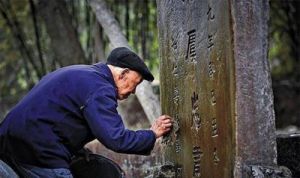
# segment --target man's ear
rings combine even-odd
[[[121,79],[125,78],[126,74],[130,72],[130,69],[126,68],[121,72],[120,79]]]

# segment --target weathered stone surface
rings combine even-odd
[[[231,32],[229,4],[227,1],[158,1],[159,15],[158,23],[160,31],[161,57],[161,97],[163,113],[171,114],[175,119],[175,130],[163,141],[166,143],[165,152],[166,161],[171,162],[180,166],[180,170],[176,171],[184,177],[232,177],[233,173],[233,145],[234,111],[232,106],[234,105],[233,97],[234,91],[232,83],[234,70],[232,56]]]
[[[243,178],[292,178],[292,174],[290,170],[289,169],[285,167],[269,166],[251,165],[248,165],[243,167]]]
[[[267,55],[267,41],[268,1],[246,0],[203,0],[199,1],[193,0],[169,0],[161,1],[157,0],[161,64],[161,94],[162,112],[173,116],[175,123],[173,131],[164,140],[164,163],[175,165],[175,176],[180,175],[187,178],[194,177],[242,177],[244,165],[276,166],[276,148],[273,100]]]
[[[235,64],[236,100],[236,153],[236,164],[245,163],[249,164],[268,165],[276,164],[276,146],[275,119],[273,105],[273,98],[267,53],[268,48],[267,39],[268,26],[267,26],[269,7],[268,1],[244,0],[236,0],[232,2],[233,40],[233,48]],[[236,174],[238,178],[239,170],[236,168]]]
[[[148,177],[146,178],[175,178],[179,177],[176,173],[176,168],[172,163],[168,164],[167,162],[167,164],[160,166],[155,167],[153,170],[152,174]]]

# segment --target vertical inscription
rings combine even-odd
[[[216,114],[216,109],[215,107],[217,103],[216,90],[215,92],[216,85],[218,86],[217,82],[218,78],[219,75],[214,74],[216,73],[218,69],[215,64],[218,64],[219,59],[215,59],[214,55],[212,55],[212,51],[216,52],[214,48],[218,49],[217,46],[218,42],[217,35],[217,31],[218,25],[214,22],[216,17],[215,14],[214,9],[211,5],[209,0],[208,4],[207,19],[208,28],[207,39],[208,64],[208,76],[210,80],[211,83],[212,81],[212,88],[210,88],[210,104],[211,104],[210,108],[212,111],[212,117],[210,121],[211,133],[211,138],[215,140],[217,142],[216,137],[218,137],[219,132],[217,123]],[[214,149],[211,156],[212,156],[212,160],[214,165],[218,165],[218,164],[220,160],[218,155],[216,146],[214,145]],[[216,142],[211,143],[213,144]]]
[[[207,15],[208,25],[212,24],[215,18],[215,15],[213,10],[211,6],[209,5],[208,4],[208,8]],[[210,51],[214,46],[214,42],[215,34],[210,32],[208,35],[207,41],[208,45],[207,43],[207,47]]]
[[[218,134],[217,119],[215,118],[213,118],[211,122],[212,132],[212,137],[217,137],[218,135]]]
[[[196,30],[194,29],[192,30],[187,33],[188,35],[188,46],[186,56],[186,60],[190,60],[190,62],[195,62],[196,58]]]
[[[198,112],[199,108],[198,99],[198,93],[197,95],[194,91],[193,93],[193,96],[191,97],[192,105],[192,117],[193,123],[192,127],[198,131],[200,128],[201,124],[201,120],[200,116]]]
[[[193,153],[192,151],[193,155],[194,167],[193,172],[193,176],[198,177],[202,176],[201,175],[200,170],[201,166],[200,168],[201,164],[200,166],[201,160],[202,155],[203,157],[203,153],[200,147],[198,146],[193,146]]]
[[[214,139],[213,146],[212,158],[212,162],[214,165],[218,165],[220,161],[216,145],[215,145],[218,140],[220,139],[217,139],[220,133],[218,126],[216,115],[217,115],[216,111],[217,97],[218,91],[215,90],[218,89],[218,82],[216,82],[220,80],[218,73],[219,75],[219,70],[218,66],[220,59],[220,54],[221,50],[219,49],[218,48],[218,29],[220,26],[216,23],[216,19],[215,10],[213,6],[212,7],[209,1],[207,15],[208,32],[207,37],[207,41],[208,63],[208,77],[210,78],[210,82],[212,82],[212,88],[210,88],[210,102],[211,106],[210,107],[212,110],[212,117],[210,121],[211,131],[211,139]],[[216,53],[218,54],[216,55],[212,55]],[[214,50],[219,50],[217,51]]]
[[[217,148],[214,148],[213,157],[213,161],[216,166],[220,161],[219,156],[218,158]]]

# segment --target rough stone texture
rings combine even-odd
[[[176,177],[233,177],[233,165],[234,145],[233,141],[234,115],[233,87],[232,83],[234,70],[233,65],[232,54],[230,14],[230,4],[226,1],[168,1],[157,1],[159,15],[158,22],[160,39],[161,71],[161,99],[163,113],[167,113],[174,117],[175,123],[173,131],[169,136],[164,139],[165,149],[165,161],[176,165]]]
[[[155,167],[153,170],[152,175],[151,175],[146,178],[171,178],[180,177],[176,175],[176,167],[171,163],[172,164],[167,164],[160,166]]]
[[[233,47],[235,64],[236,92],[236,160],[236,166],[244,163],[249,164],[256,164],[269,165],[276,164],[276,148],[275,121],[273,105],[273,95],[271,85],[271,81],[267,56],[267,51],[268,47],[267,42],[267,26],[269,7],[268,1],[247,0],[234,0],[232,3],[233,31],[234,46]],[[237,178],[240,170],[236,169]]]
[[[293,175],[294,178],[299,178],[300,176],[300,133],[296,133],[294,134],[282,135],[278,135],[277,138],[278,161],[278,165],[280,165],[288,167],[291,171]]]
[[[241,177],[246,178],[292,178],[292,174],[290,170],[285,167],[269,166],[262,166],[254,165],[250,165],[248,166],[244,166],[243,169],[244,169],[243,176]]]
[[[258,0],[203,0],[199,1],[193,0],[169,0],[161,1],[157,0],[161,66],[161,93],[162,113],[170,114],[175,120],[175,126],[172,132],[163,140],[164,146],[164,165],[175,164],[175,177],[243,177],[247,172],[247,165],[255,165],[263,167],[269,166],[277,170],[276,163],[276,147],[273,99],[267,54],[267,25],[269,8],[268,1]],[[263,173],[265,169],[255,169]]]

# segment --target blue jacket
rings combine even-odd
[[[72,156],[88,142],[96,138],[108,148],[117,152],[135,154],[149,154],[153,148],[156,139],[154,133],[150,130],[145,130],[133,131],[125,129],[121,118],[117,111],[117,93],[112,74],[107,65],[99,63],[94,65],[75,65],[59,69],[43,77],[39,83],[10,111],[0,126],[0,152],[10,156],[21,163],[50,168],[68,168]]]

